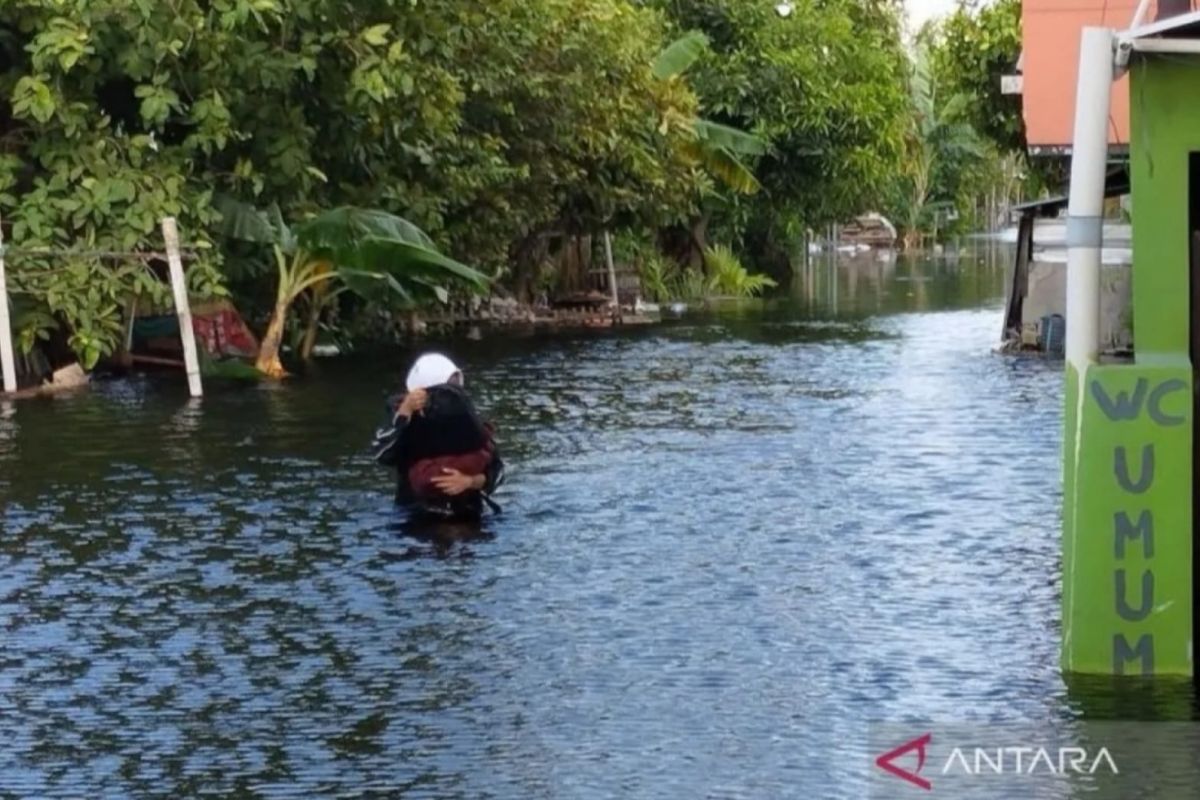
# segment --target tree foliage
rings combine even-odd
[[[275,378],[285,375],[279,354],[291,306],[302,296],[308,295],[311,310],[303,355],[307,358],[315,341],[315,333],[324,307],[345,289],[367,298],[378,294],[391,295],[411,304],[421,292],[446,301],[448,282],[458,282],[479,290],[487,286],[485,276],[435,250],[431,239],[408,220],[376,210],[344,207],[327,211],[299,224],[295,229],[284,221],[277,205],[264,212],[225,196],[217,199],[224,223],[223,233],[232,240],[270,246],[277,273],[275,303],[257,359],[258,371]]]
[[[1022,46],[1020,0],[999,0],[986,4],[962,0],[954,12],[922,33],[920,37],[930,43],[931,71],[934,80],[950,95],[962,94],[970,98],[967,108],[971,125],[1005,151],[1023,151],[1026,147],[1020,95],[1004,95],[1001,90],[1001,77],[1015,73]]]
[[[771,241],[782,230],[846,217],[873,205],[904,151],[904,65],[895,0],[804,2],[785,20],[764,0],[6,0],[0,7],[0,206],[8,241],[18,248],[159,250],[158,219],[172,214],[197,257],[188,270],[194,293],[211,296],[236,285],[251,312],[270,312],[274,269],[243,272],[219,235],[223,221],[213,198],[222,194],[298,221],[330,207],[368,207],[404,217],[427,233],[435,249],[526,292],[548,241],[612,231],[688,228],[713,213],[730,240]],[[58,320],[92,361],[119,340],[121,311],[131,293],[164,297],[162,284],[142,265],[74,258],[12,260],[31,326]]]
[[[690,74],[704,110],[713,119],[753,133],[768,143],[768,151],[754,169],[764,191],[752,198],[736,198],[717,214],[716,224],[733,240],[741,239],[755,261],[778,260],[780,246],[798,229],[843,220],[876,204],[900,165],[906,110],[906,61],[900,42],[899,6],[886,0],[865,3],[842,0],[796,3],[792,15],[781,19],[771,3],[758,0],[658,0],[654,4],[666,12],[679,30],[702,30],[711,41],[711,52]]]
[[[922,234],[936,224],[933,216],[947,209],[957,207],[963,187],[989,155],[985,142],[967,120],[971,98],[963,94],[948,95],[931,72],[925,46],[918,46],[914,53],[909,80],[910,121],[905,140],[905,157],[903,167],[898,176],[891,217],[903,228],[906,247],[919,243]]]
[[[665,41],[660,15],[619,0],[430,0],[418,4],[399,0],[199,0],[11,0],[0,7],[0,138],[0,204],[10,241],[19,247],[158,249],[157,219],[172,214],[201,258],[189,269],[195,292],[222,292],[221,256],[212,243],[221,220],[212,199],[220,191],[263,206],[276,203],[289,217],[343,204],[374,206],[410,217],[451,253],[498,274],[520,243],[554,229],[589,230],[624,219],[657,224],[687,217],[709,179],[681,147],[686,133],[661,124],[673,115],[694,115],[697,100],[685,84],[655,79],[651,63]],[[86,263],[74,281],[28,279],[29,290],[50,313],[64,314],[76,334],[107,349],[115,339],[121,298],[132,290],[161,291],[105,264]],[[50,266],[29,261],[29,272]],[[73,308],[82,291],[86,308]],[[86,300],[91,289],[105,302]]]

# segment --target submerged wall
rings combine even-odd
[[[1100,334],[1102,351],[1128,351],[1133,345],[1132,329],[1131,270],[1129,264],[1104,264],[1101,269]],[[1066,316],[1066,265],[1064,261],[1040,261],[1036,259],[1029,264],[1027,295],[1022,306],[1022,323],[1037,325],[1044,315],[1057,314]]]
[[[1200,150],[1200,60],[1177,56],[1168,58],[1135,57],[1131,70],[1131,126],[1130,145],[1135,266],[1132,277],[1135,356],[1133,364],[1068,364],[1064,438],[1063,667],[1066,672],[1110,674],[1192,675],[1192,478],[1193,372],[1189,354],[1189,240],[1188,193],[1189,153]]]

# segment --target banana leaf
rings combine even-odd
[[[227,239],[258,244],[275,244],[280,242],[280,233],[276,229],[269,214],[251,205],[228,195],[221,194],[214,197],[213,204],[222,217],[220,234]]]
[[[436,280],[457,280],[479,290],[486,288],[490,282],[487,276],[430,248],[397,239],[379,237],[361,240],[351,251],[334,254],[338,264],[361,271],[390,274],[398,279],[415,278],[419,277]]]
[[[371,239],[384,239],[404,242],[432,250],[435,246],[431,239],[416,225],[402,218],[380,210],[340,207],[323,213],[297,226],[297,236],[301,245],[313,252],[345,253],[351,251],[364,241]]]
[[[418,299],[406,284],[399,282],[394,276],[384,273],[344,268],[338,272],[344,285],[351,291],[363,298],[377,300],[382,295],[391,295],[403,305],[414,305]]]
[[[751,169],[739,160],[735,154],[726,149],[708,146],[701,142],[691,142],[685,147],[688,154],[735,192],[748,195],[756,193],[762,187]]]
[[[758,137],[734,127],[704,119],[699,118],[694,121],[693,126],[698,140],[713,148],[723,148],[739,155],[760,155],[766,152],[768,144]]]
[[[693,30],[671,43],[658,54],[652,64],[652,71],[656,78],[664,80],[683,73],[692,66],[709,46],[709,38],[701,31]]]

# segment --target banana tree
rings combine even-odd
[[[685,134],[679,138],[678,152],[688,161],[702,168],[733,193],[747,195],[755,193],[762,187],[746,161],[767,153],[768,145],[764,140],[738,128],[701,117],[696,113],[694,102],[682,102],[678,105],[669,106],[658,128],[665,135],[673,129]],[[670,88],[679,88],[687,94],[683,76],[709,48],[709,38],[701,31],[690,31],[667,46],[657,55],[651,65],[652,74]],[[682,264],[691,264],[697,268],[705,267],[706,231],[712,198],[706,198],[699,215],[695,216],[686,224],[666,227],[659,231],[660,246]]]
[[[920,245],[927,216],[935,209],[936,192],[935,179],[939,166],[947,162],[983,159],[984,147],[978,134],[971,125],[963,121],[971,98],[960,93],[944,99],[938,95],[936,83],[929,68],[927,54],[923,49],[916,52],[909,77],[911,112],[909,128],[905,138],[905,202],[902,223],[905,230],[903,244],[906,250]]]
[[[691,160],[698,163],[732,190],[740,194],[754,194],[761,186],[753,172],[742,159],[763,155],[768,145],[760,138],[737,128],[689,114],[673,114],[669,112],[660,126],[664,132],[674,125],[682,126],[689,134],[683,151]],[[709,38],[701,31],[690,31],[664,48],[656,57],[651,66],[654,76],[663,81],[680,80],[682,75],[698,60],[709,47]]]
[[[218,200],[227,239],[270,245],[278,277],[274,307],[260,346],[256,367],[270,377],[286,376],[279,355],[289,314],[296,301],[307,294],[311,304],[304,348],[310,352],[322,312],[342,291],[352,291],[368,299],[387,293],[410,305],[429,299],[448,301],[448,285],[455,284],[479,291],[489,283],[485,275],[438,252],[429,237],[411,222],[382,211],[347,207],[326,211],[293,227],[285,223],[277,207],[263,211],[228,197]]]

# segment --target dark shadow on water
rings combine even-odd
[[[495,533],[491,530],[488,518],[478,519],[452,519],[410,512],[398,509],[396,522],[390,526],[390,531],[413,544],[401,553],[385,556],[386,560],[408,561],[431,557],[440,558],[469,558],[474,555],[469,545],[490,541],[495,538]]]

